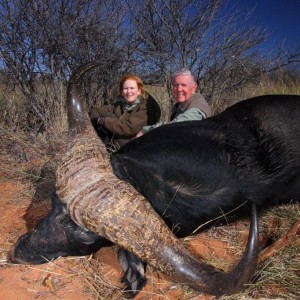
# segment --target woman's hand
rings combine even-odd
[[[99,117],[97,120],[97,124],[100,125],[104,125],[105,119],[105,117]]]

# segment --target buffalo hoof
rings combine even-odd
[[[138,294],[140,290],[144,287],[147,281],[145,277],[146,267],[146,263],[142,260],[133,254],[125,250],[119,249],[118,256],[119,262],[123,271],[124,271],[124,275],[122,279],[122,283],[124,283],[125,287],[124,289],[128,297],[132,298]]]

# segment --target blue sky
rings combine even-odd
[[[300,0],[228,0],[227,8],[234,6],[243,9],[248,9],[254,8],[250,21],[262,26],[267,27],[271,34],[269,41],[265,46],[267,48],[272,48],[277,46],[284,40],[288,48],[297,46],[300,47]]]

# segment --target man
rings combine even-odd
[[[190,71],[185,69],[182,69],[175,72],[173,76],[172,83],[172,91],[176,104],[173,106],[170,121],[169,123],[196,120],[201,120],[211,116],[211,109],[210,107],[202,95],[198,92],[196,92],[197,86],[196,80]],[[144,134],[153,129],[165,124],[166,123],[161,122],[151,126],[146,126],[137,134],[137,138],[138,137]]]

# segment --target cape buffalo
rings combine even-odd
[[[230,107],[220,114],[201,121],[190,121],[162,126],[129,143],[109,157],[104,145],[94,132],[84,108],[80,93],[80,84],[83,74],[98,64],[89,63],[76,70],[69,82],[68,91],[69,144],[56,171],[56,193],[52,212],[40,222],[33,231],[20,238],[12,254],[12,260],[21,263],[40,263],[61,255],[88,254],[111,242],[121,246],[120,261],[124,270],[127,288],[138,291],[145,283],[144,272],[146,262],[168,274],[176,281],[188,284],[195,289],[216,295],[231,294],[241,290],[246,282],[250,280],[255,270],[258,247],[257,242],[258,235],[256,211],[274,205],[300,199],[300,96],[276,95],[263,96],[242,101]],[[231,272],[223,273],[198,260],[190,254],[176,237],[185,237],[195,232],[201,224],[226,214],[232,218],[248,216],[251,210],[251,225],[248,243],[244,254],[239,263]]]

